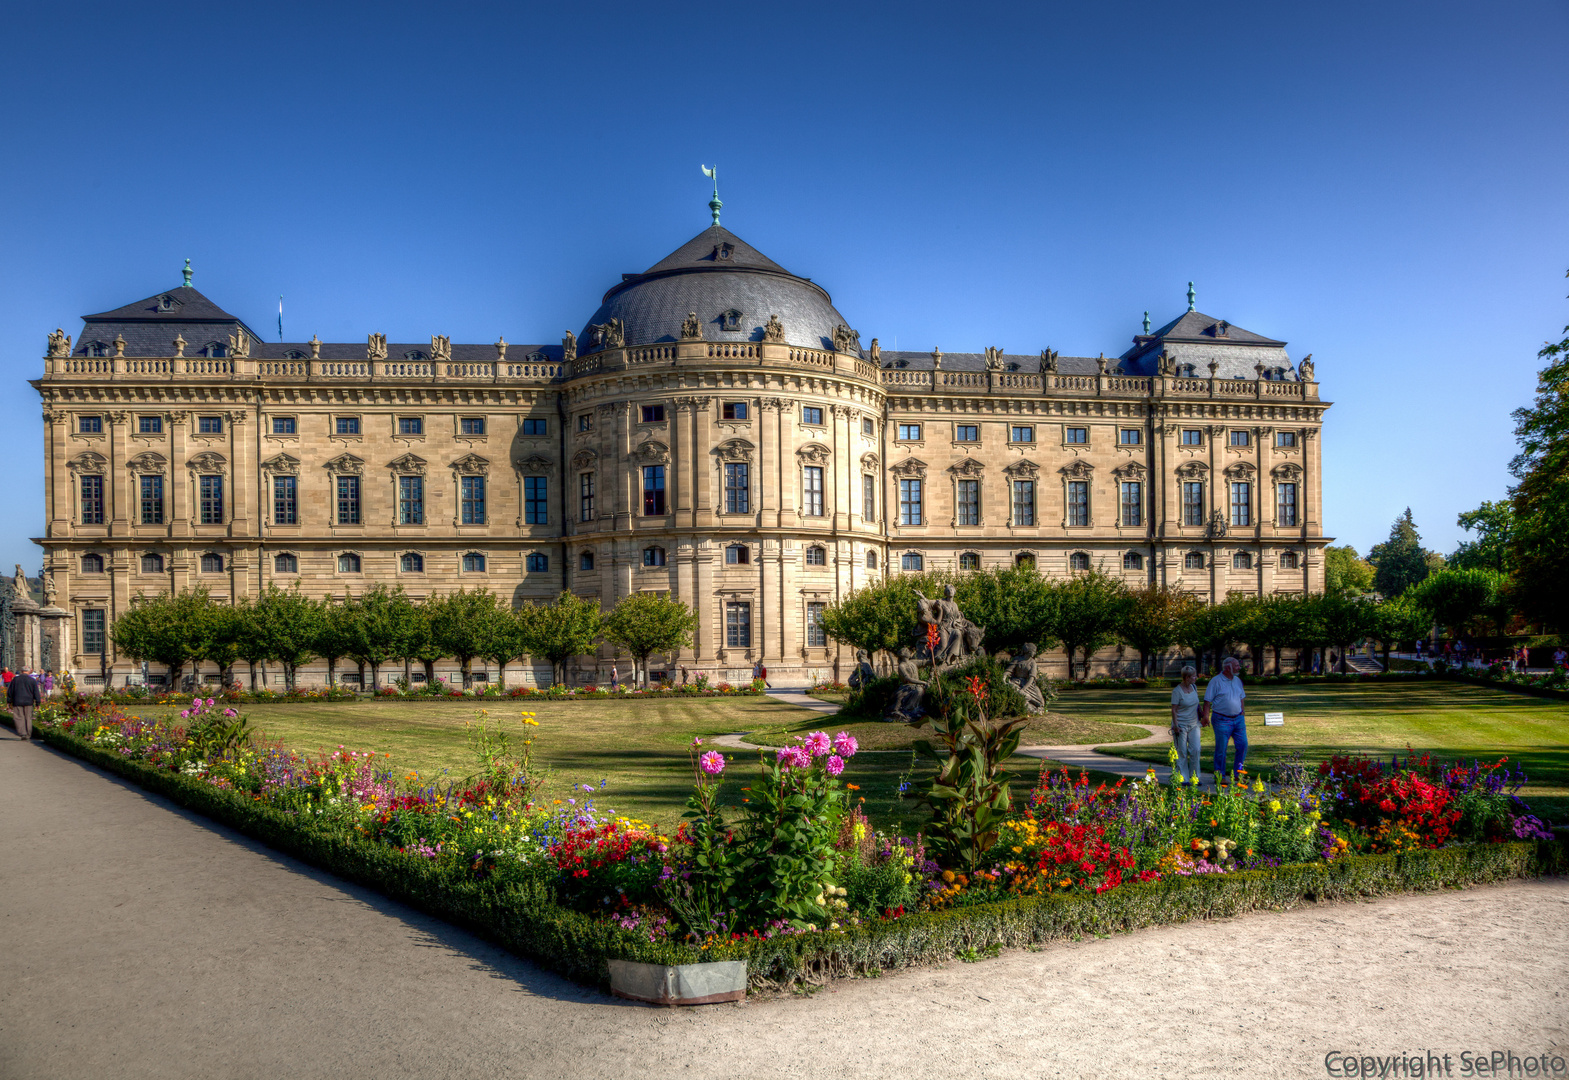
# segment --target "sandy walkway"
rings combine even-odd
[[[1188,925],[837,984],[812,996],[676,1011],[626,1004],[560,980],[463,933],[293,862],[43,747],[0,740],[0,1078],[245,1077],[668,1077],[978,1077],[1325,1076],[1323,1057],[1332,1050],[1385,1054],[1428,1048],[1457,1058],[1461,1050],[1569,1051],[1569,881],[1533,882]]]

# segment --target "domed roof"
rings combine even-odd
[[[807,279],[793,275],[722,227],[715,224],[642,273],[625,275],[622,282],[607,292],[579,342],[584,353],[598,348],[594,328],[616,318],[622,322],[627,346],[678,341],[687,313],[697,313],[704,341],[759,341],[770,316],[777,316],[783,325],[785,343],[808,348],[832,350],[835,326],[849,324],[833,306],[827,291]]]

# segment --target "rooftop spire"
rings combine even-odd
[[[1188,284],[1187,296],[1188,304],[1188,311],[1195,311],[1196,294],[1194,286],[1194,282],[1190,281]]]
[[[702,164],[702,171],[705,176],[713,179],[713,195],[709,205],[711,212],[713,225],[718,226],[720,222],[720,214],[723,204],[719,197],[717,189],[717,166],[711,168]]]
[[[1149,312],[1145,310],[1143,318],[1143,332],[1146,336],[1149,335],[1151,328],[1151,322]]]
[[[191,287],[192,276],[193,272],[191,268],[191,260],[186,258],[184,267],[182,271],[184,287]]]

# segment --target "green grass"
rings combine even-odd
[[[1032,718],[1024,724],[1021,746],[1051,746],[1105,744],[1145,738],[1150,734],[1145,728],[1123,723],[1114,723],[1051,712],[1045,716]],[[833,722],[835,730],[847,730],[856,737],[863,750],[910,750],[915,740],[932,737],[930,727],[915,729],[905,724],[863,720],[837,721]],[[790,741],[791,736],[820,728],[824,724],[820,718],[809,718],[798,723],[758,733],[750,740],[765,745],[778,746]],[[1159,718],[1147,722],[1160,723]]]
[[[1569,818],[1569,703],[1461,683],[1438,682],[1251,687],[1248,713],[1249,763],[1265,768],[1278,756],[1298,748],[1310,760],[1321,761],[1336,753],[1366,751],[1385,756],[1410,747],[1446,760],[1495,759],[1506,756],[1523,767],[1531,780],[1521,794],[1539,814],[1558,822]],[[1069,691],[1056,701],[1056,708],[1083,719],[1164,723],[1169,716],[1169,688]],[[1167,749],[1164,744],[1139,747],[1107,747],[1111,754],[1165,764]],[[1284,727],[1265,727],[1264,712],[1284,712]],[[1206,729],[1204,761],[1209,762],[1213,738]]]

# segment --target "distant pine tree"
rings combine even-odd
[[[1375,566],[1374,588],[1386,598],[1398,597],[1427,577],[1431,569],[1430,554],[1423,547],[1409,506],[1394,523],[1388,541],[1373,546],[1367,560]]]

